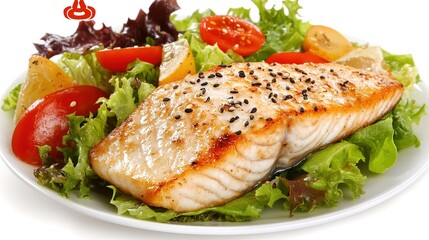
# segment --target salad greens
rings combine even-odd
[[[420,143],[413,131],[413,125],[418,124],[425,111],[425,106],[420,106],[406,94],[393,111],[378,122],[355,133],[343,141],[331,145],[314,153],[299,165],[291,169],[279,173],[271,180],[262,183],[252,191],[224,205],[181,214],[168,210],[150,207],[131,197],[120,192],[96,176],[89,164],[89,151],[114,128],[123,122],[126,118],[156,87],[159,73],[154,65],[138,61],[132,63],[128,73],[113,75],[101,67],[94,56],[94,49],[84,54],[72,53],[64,53],[57,64],[82,84],[91,84],[111,92],[109,99],[100,99],[101,105],[97,114],[86,118],[69,114],[70,130],[62,141],[69,146],[59,150],[64,154],[66,161],[62,164],[49,164],[36,170],[35,175],[39,182],[67,197],[77,190],[80,197],[90,197],[90,192],[96,188],[109,188],[113,192],[110,203],[116,207],[119,214],[131,216],[139,219],[154,220],[161,222],[172,221],[248,221],[259,217],[265,208],[280,207],[292,215],[296,212],[306,212],[318,207],[329,207],[338,205],[348,195],[357,198],[363,194],[366,177],[362,172],[383,173],[395,164],[399,150],[411,147],[418,147]],[[182,34],[178,37],[188,40],[196,62],[198,72],[220,64],[248,61],[262,61],[269,55],[278,51],[298,51],[310,24],[300,20],[298,12],[301,8],[296,0],[283,0],[283,8],[265,8],[267,0],[252,0],[259,12],[259,20],[254,23],[266,34],[266,42],[262,49],[253,55],[244,58],[231,51],[225,53],[220,50],[217,45],[209,46],[200,39],[197,25],[204,16],[216,14],[211,10],[196,11],[189,17],[180,20],[173,14],[171,20],[176,29]],[[405,86],[408,92],[420,79],[411,55],[395,55],[384,51],[384,58],[393,76]],[[14,109],[19,89],[18,85],[4,101],[2,109],[6,111]],[[229,9],[228,14],[251,20],[249,8]],[[49,146],[41,146],[40,152],[45,164],[50,162],[48,154]]]

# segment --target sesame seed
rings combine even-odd
[[[270,117],[269,117],[264,120],[268,121],[270,121],[274,120]]]
[[[164,102],[170,101],[170,98],[166,98],[168,97],[164,98],[163,99]]]
[[[210,101],[210,97],[207,97],[205,101],[206,102]]]
[[[232,123],[236,120],[235,117],[231,117],[233,118],[230,118],[229,122]]]
[[[313,107],[314,111],[318,111],[318,108],[319,107],[315,106]]]
[[[231,90],[230,93],[233,94],[238,94],[240,92],[236,90]]]
[[[211,74],[207,77],[209,78],[213,78],[217,75],[214,74]]]
[[[174,85],[173,88],[173,89],[177,89],[178,87],[178,85]]]
[[[246,99],[245,98],[243,102],[246,104],[249,104],[249,101]]]
[[[286,100],[292,99],[294,97],[291,95],[285,95],[283,99]]]
[[[253,108],[252,108],[250,113],[256,113],[257,112],[257,108],[255,107]]]
[[[273,103],[277,103],[276,99],[275,98],[271,98],[271,100]]]
[[[251,85],[254,86],[260,86],[263,84],[259,82],[252,82]]]
[[[227,66],[226,64],[220,64],[219,67],[224,68],[228,67]]]
[[[249,118],[251,120],[255,119],[254,118],[254,115],[250,115]]]
[[[248,73],[251,75],[255,74],[254,73],[254,70],[252,70]]]
[[[215,73],[216,77],[217,77],[221,78],[222,76],[222,74],[218,72]]]
[[[245,126],[243,127],[247,127],[249,125],[249,121],[246,120],[243,125]]]
[[[301,113],[305,111],[306,110],[302,107],[301,106],[300,111]]]
[[[181,115],[177,114],[175,117],[176,121],[177,120],[181,118]]]
[[[218,83],[216,83],[212,86],[216,88],[220,86],[220,84]]]
[[[239,135],[243,132],[240,130],[235,132],[236,135]]]
[[[185,108],[185,110],[183,110],[187,113],[189,113],[193,112],[193,109],[189,108]]]
[[[290,90],[290,87],[288,86],[286,86],[286,90]]]
[[[72,103],[71,101],[69,106],[71,107],[75,107],[77,104],[77,102],[76,101],[72,101]]]
[[[240,70],[238,73],[239,77],[244,78],[245,76],[245,75],[244,71]]]
[[[208,82],[205,82],[201,83],[201,86],[205,86],[208,85]]]
[[[276,77],[276,73],[270,72],[270,76],[272,77]]]

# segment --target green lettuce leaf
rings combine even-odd
[[[258,57],[253,56],[247,57],[255,61],[260,61],[265,60],[268,53],[284,51],[297,51],[301,50],[302,43],[305,37],[306,32],[310,26],[310,23],[302,21],[298,13],[301,8],[298,1],[282,0],[283,6],[279,8],[273,7],[269,9],[266,7],[268,0],[251,0],[255,4],[259,11],[259,21],[254,23],[259,27],[266,37],[266,41],[264,46],[261,50],[265,54],[257,53]]]
[[[332,145],[331,145],[311,155],[303,164],[299,169],[303,170],[308,173],[305,179],[309,182],[309,186],[317,190],[326,192],[325,193],[324,199],[318,200],[327,206],[336,206],[344,197],[343,191],[341,187],[345,187],[351,191],[353,198],[357,198],[364,193],[363,189],[366,178],[360,171],[359,167],[357,165],[360,161],[364,161],[365,158],[358,146],[347,141],[343,141]]]
[[[229,50],[225,53],[216,45],[209,45],[202,41],[199,35],[188,30],[182,37],[188,41],[193,53],[194,58],[197,72],[206,70],[212,67],[217,66],[221,64],[230,64],[236,62],[244,62],[244,58],[235,53],[231,50]]]
[[[410,88],[411,86],[420,81],[420,76],[417,68],[412,57],[413,56],[409,54],[399,55],[392,54],[388,52],[383,50],[384,59],[390,70],[394,78],[403,84],[406,89]]]
[[[75,116],[74,114],[68,115],[69,121],[69,132],[63,138],[63,143],[67,146],[71,146],[59,150],[63,153],[65,161],[65,165],[53,164],[47,167],[46,166],[36,169],[34,174],[40,183],[55,190],[65,197],[69,197],[72,190],[79,190],[79,197],[89,197],[90,187],[94,181],[100,181],[99,177],[95,174],[89,163],[89,153],[93,146],[106,136],[107,132],[107,119],[108,111],[106,105],[102,104],[98,110],[97,115],[86,118],[81,116]],[[41,149],[47,149],[45,146]]]
[[[97,60],[95,55],[95,51],[83,55],[74,53],[67,52],[63,54],[57,63],[65,72],[81,85],[89,85],[96,86],[102,89],[107,92],[111,92],[112,88],[108,80],[109,80],[111,76],[110,72],[102,67]]]
[[[398,157],[398,152],[393,138],[394,134],[394,130],[392,124],[393,121],[391,117],[388,117],[382,120],[381,120],[374,124],[360,130],[353,134],[348,140],[353,143],[361,147],[365,156],[368,160],[368,167],[370,171],[377,173],[383,173],[395,164]]]
[[[3,99],[3,103],[2,108],[3,111],[13,111],[17,108],[16,107],[17,102],[21,87],[22,84],[18,84],[11,90],[5,99]]]
[[[398,150],[399,151],[411,147],[420,147],[420,141],[414,133],[413,129],[413,125],[419,124],[420,120],[426,113],[425,108],[426,110],[426,105],[418,105],[415,100],[403,99],[399,103],[395,108],[392,113],[393,124],[394,134],[394,142]]]

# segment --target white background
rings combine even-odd
[[[381,1],[367,0],[351,1],[329,0],[320,1],[300,0],[302,7],[301,16],[315,24],[322,24],[330,26],[344,33],[379,45],[395,54],[412,53],[421,74],[423,80],[429,81],[429,61],[427,57],[429,51],[427,34],[429,19],[425,1],[414,0],[402,1]],[[174,239],[201,239],[201,236],[164,233],[137,229],[116,225],[95,219],[69,209],[37,192],[12,173],[4,164],[0,162],[0,218],[2,236],[13,236],[13,239]],[[426,173],[407,189],[383,203],[361,213],[332,222],[297,230],[259,235],[235,236],[204,236],[205,239],[338,239],[386,239],[413,238],[421,239],[427,236],[428,228],[426,219],[429,215],[428,199],[429,173]],[[63,35],[72,35],[77,25],[77,21],[64,19],[63,8],[72,4],[72,0],[37,0],[30,1],[14,0],[2,2],[0,17],[1,32],[0,37],[0,86],[1,96],[10,83],[26,68],[29,55],[36,52],[32,44],[42,37],[47,32]],[[104,22],[107,26],[119,26],[129,18],[135,18],[140,7],[146,10],[151,1],[124,0],[120,1],[85,0],[86,4],[94,7],[97,11],[94,20],[98,23]],[[217,0],[212,3],[201,1],[178,1],[181,6],[190,6],[194,9],[211,7],[220,11],[224,6],[246,6],[249,1],[230,1]]]

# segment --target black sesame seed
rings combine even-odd
[[[229,122],[232,123],[236,120],[235,117],[231,117],[233,118],[230,118]]]
[[[190,81],[190,84],[195,84],[195,81]]]
[[[254,70],[252,70],[248,73],[251,75],[255,74],[254,73]]]
[[[251,120],[255,119],[254,118],[254,115],[250,115],[249,118]]]
[[[214,88],[215,86],[215,88],[220,86],[220,84],[219,83],[215,83],[213,86]]]
[[[270,81],[273,83],[277,82],[276,81],[276,79],[274,78]]]
[[[205,86],[208,85],[208,82],[205,82],[201,83],[201,86]]]
[[[270,76],[272,77],[276,77],[276,73],[270,72]]]
[[[291,83],[295,83],[295,80],[293,78],[289,78],[289,79]]]
[[[193,109],[187,108],[185,110],[186,113],[190,113],[193,112]]]
[[[215,73],[216,77],[217,77],[221,78],[222,76],[222,74],[218,72]]]
[[[249,121],[246,120],[244,123],[244,127],[247,127],[249,125]]]
[[[207,97],[205,101],[206,102],[210,101],[210,97]]]
[[[211,74],[207,77],[209,78],[213,78],[217,75],[214,74]]]
[[[319,107],[315,106],[313,107],[314,111],[318,111],[318,108]]]
[[[170,98],[163,98],[164,103],[165,102],[170,101]]]
[[[246,104],[249,104],[249,101],[246,99],[245,98],[243,102]]]
[[[302,107],[301,106],[300,111],[301,113],[305,111],[306,110]]]
[[[291,95],[285,95],[284,98],[284,100],[288,100],[293,98],[293,96]]]
[[[243,72],[242,70],[238,72],[239,77],[244,78],[246,76],[244,72],[244,70]]]
[[[307,78],[305,81],[306,83],[310,83],[311,82],[311,78]]]
[[[320,78],[321,79],[325,79],[325,76],[321,75]]]
[[[243,132],[240,130],[235,132],[236,135],[239,135]]]
[[[290,90],[290,87],[288,86],[286,86],[286,90]]]
[[[268,94],[268,98],[271,98],[273,94],[273,92],[270,92],[269,96]]]
[[[200,89],[202,94],[203,96],[206,92],[206,88],[202,88]]]
[[[181,117],[178,113],[175,117],[175,119],[180,119]]]
[[[260,86],[263,84],[259,82],[252,82],[251,85],[254,86]]]
[[[219,67],[224,68],[228,67],[227,66],[226,64],[220,64]]]
[[[179,86],[178,85],[174,85],[173,88],[173,89],[177,89]]]
[[[274,120],[270,117],[269,117],[264,120],[268,121],[270,121]]]
[[[250,67],[251,64],[248,62],[247,61],[246,66]]]
[[[236,90],[231,90],[230,93],[233,94],[238,94],[240,92]]]
[[[276,99],[275,98],[271,98],[271,100],[273,103],[277,103]]]
[[[252,108],[250,113],[256,113],[257,112],[257,108],[255,107],[253,108]]]

